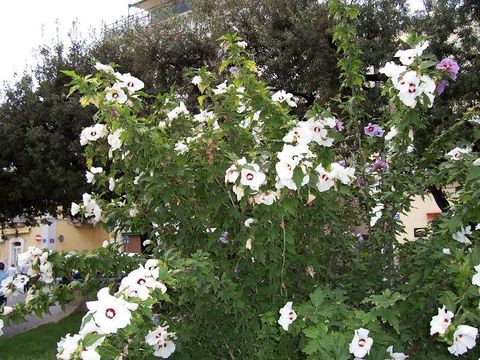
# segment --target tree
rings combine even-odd
[[[24,215],[31,222],[45,213],[56,214],[60,207],[67,209],[70,203],[86,190],[84,180],[85,164],[77,155],[82,151],[77,137],[82,128],[91,123],[92,112],[82,112],[78,103],[78,97],[66,98],[65,82],[69,79],[60,71],[66,68],[87,69],[91,62],[84,42],[75,43],[67,50],[61,44],[51,47],[43,47],[41,51],[41,61],[32,74],[23,76],[21,80],[5,89],[4,100],[0,107],[0,165],[3,170],[0,174],[0,183],[4,195],[0,212],[0,223],[6,223],[18,215]]]

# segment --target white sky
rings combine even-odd
[[[88,36],[90,28],[100,29],[103,23],[110,24],[121,18],[128,16],[128,4],[137,2],[137,0],[1,0],[0,5],[0,62],[0,86],[5,81],[11,81],[14,77],[14,73],[22,74],[26,66],[34,63],[33,50],[43,43],[50,43],[57,35],[57,25],[63,39],[67,38],[67,32],[71,27],[73,21],[78,21],[78,28],[83,36]],[[409,0],[413,11],[423,7],[422,0]]]
[[[128,16],[128,3],[138,2],[135,0],[0,0],[0,85],[6,80],[11,80],[15,72],[22,74],[26,65],[34,62],[33,49],[44,43],[50,43],[57,35],[57,25],[63,39],[67,37],[67,32],[72,26],[72,21],[78,21],[80,33],[87,37],[91,28],[100,29],[103,23],[110,24],[121,18]]]

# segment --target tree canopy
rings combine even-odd
[[[1,167],[0,180],[5,195],[0,208],[1,222],[21,213],[31,218],[46,212],[54,213],[86,190],[83,181],[85,166],[75,155],[79,152],[78,134],[81,128],[91,123],[89,114],[80,111],[74,98],[66,99],[65,76],[60,70],[73,69],[81,73],[88,72],[95,60],[118,63],[118,71],[133,73],[144,80],[148,91],[166,91],[173,86],[186,96],[187,103],[191,105],[196,94],[183,70],[214,63],[223,55],[216,50],[216,39],[223,34],[233,30],[246,40],[257,61],[263,79],[273,86],[285,89],[300,98],[299,111],[317,100],[324,103],[340,90],[337,49],[332,40],[331,23],[325,4],[312,0],[260,0],[255,2],[239,0],[192,2],[192,10],[188,15],[146,23],[130,21],[116,28],[105,29],[104,34],[94,41],[74,40],[70,46],[59,45],[42,47],[39,65],[17,82],[4,87],[0,112],[1,141],[0,160]],[[440,58],[452,55],[458,60],[462,67],[458,82],[449,84],[453,89],[439,99],[439,105],[431,115],[431,122],[415,140],[417,152],[425,148],[466,109],[478,103],[480,81],[478,51],[478,7],[475,1],[443,1],[427,2],[427,12],[410,14],[404,0],[360,1],[360,15],[356,23],[359,33],[358,44],[364,56],[362,71],[366,71],[366,95],[378,99],[378,86],[369,86],[369,80],[386,81],[377,71],[394,53],[403,30],[416,30],[431,37],[433,53]],[[382,116],[378,104],[373,101],[368,103],[365,112]],[[331,103],[333,111],[336,105]]]

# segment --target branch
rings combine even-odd
[[[450,206],[450,205],[443,191],[435,186],[434,187],[433,185],[428,187],[428,190],[432,195],[437,205],[441,210],[443,212],[447,212]]]

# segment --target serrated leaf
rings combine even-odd
[[[320,307],[324,302],[326,295],[324,291],[321,288],[317,288],[314,292],[310,294],[310,298],[312,303],[315,307]]]

